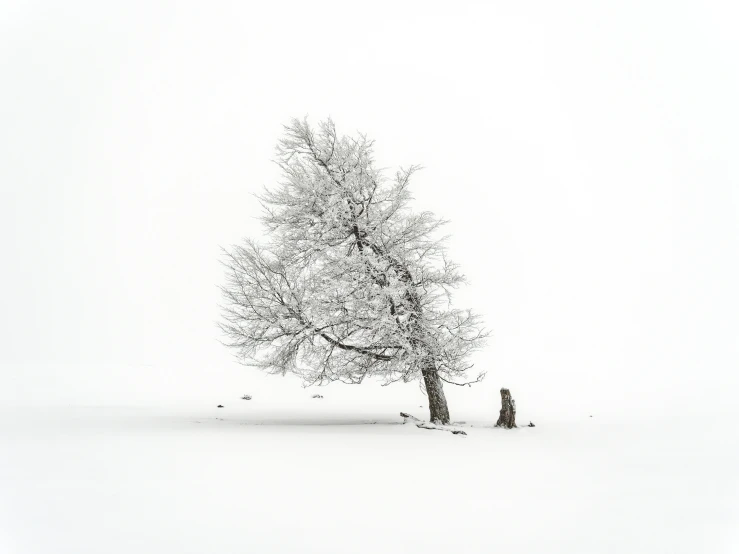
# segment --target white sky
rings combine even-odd
[[[494,336],[487,350],[476,357],[477,367],[489,370],[486,387],[512,386],[558,403],[565,392],[615,406],[623,397],[673,410],[697,402],[694,387],[729,406],[739,359],[739,163],[739,74],[737,67],[739,12],[733,2],[295,2],[0,2],[0,247],[2,251],[0,331],[0,402],[99,402],[118,389],[124,397],[156,391],[196,391],[228,378],[256,379],[252,370],[238,367],[217,340],[219,248],[258,234],[253,193],[277,180],[272,149],[289,117],[308,115],[314,122],[331,115],[342,132],[364,131],[376,140],[379,165],[424,164],[415,181],[416,206],[451,219],[452,253],[472,282],[457,301],[482,313]]]

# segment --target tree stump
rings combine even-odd
[[[511,396],[510,391],[505,388],[500,389],[501,397],[501,403],[502,405],[499,418],[496,424],[496,427],[502,427],[510,429],[517,427],[515,421],[515,416],[516,410],[515,405],[515,401]]]

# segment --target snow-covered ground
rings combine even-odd
[[[3,1],[0,36],[0,554],[442,553],[447,554],[739,554],[739,147],[738,2],[613,2],[448,2],[95,2]],[[221,249],[248,237],[265,239],[254,194],[281,181],[273,147],[292,116],[317,122],[332,115],[342,133],[365,132],[376,141],[377,167],[426,166],[412,184],[413,208],[449,219],[450,255],[470,280],[455,296],[454,306],[480,312],[493,336],[473,362],[489,376],[475,388],[447,387],[451,417],[468,431],[466,436],[401,425],[400,410],[427,419],[426,400],[415,385],[303,388],[296,379],[269,377],[238,366],[219,342]],[[493,428],[503,385],[513,391],[521,427],[510,431]]]
[[[461,404],[467,389],[450,391],[452,415],[464,414],[467,437],[401,424],[401,409],[426,419],[427,411],[415,389],[345,387],[295,390],[293,397],[239,400],[239,393],[211,405],[158,407],[0,407],[0,552],[9,554],[192,553],[484,553],[508,551],[519,553],[725,553],[739,552],[739,443],[733,421],[718,417],[650,417],[643,421],[587,414],[561,416],[538,414],[534,427],[505,430],[493,428],[494,406],[487,412]],[[528,423],[526,410],[519,406],[519,424]],[[319,391],[324,399],[310,398]]]

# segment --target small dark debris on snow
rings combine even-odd
[[[534,425],[533,422],[530,421],[529,425],[527,426],[530,427],[535,427],[535,423]]]
[[[219,404],[217,407],[218,408],[224,408],[224,406]]]
[[[251,400],[252,398],[253,397],[245,393],[245,395],[241,397],[241,399],[246,400]]]
[[[316,394],[312,396],[312,398],[321,399],[323,398],[323,396],[319,394]]]
[[[452,434],[468,435],[467,434],[465,431],[461,430],[454,430],[453,429]]]

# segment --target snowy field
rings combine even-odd
[[[0,554],[739,554],[739,95],[737,2],[371,2],[102,2],[9,1],[0,16],[0,506]],[[403,425],[400,411],[428,420],[427,400],[415,384],[303,387],[297,377],[278,378],[239,366],[221,342],[223,250],[250,237],[268,241],[256,195],[282,181],[273,149],[291,118],[305,116],[314,124],[331,116],[341,134],[365,133],[376,142],[375,161],[391,180],[398,167],[424,166],[411,183],[412,209],[448,219],[449,255],[470,281],[454,297],[454,307],[475,309],[492,333],[489,345],[469,360],[488,377],[473,388],[445,387],[452,419],[467,435]],[[510,389],[517,404],[519,429],[494,429],[502,386]],[[332,222],[344,201],[324,204]],[[415,288],[425,287],[433,273],[423,272]],[[368,222],[379,212],[361,208]],[[366,225],[381,234],[391,226]]]
[[[158,553],[406,553],[493,552],[542,553],[727,553],[739,551],[739,443],[732,422],[724,418],[654,417],[642,423],[594,414],[570,415],[551,421],[539,413],[534,426],[509,431],[493,428],[494,413],[462,409],[466,391],[450,391],[450,408],[464,414],[467,437],[403,425],[398,413],[402,408],[427,419],[426,405],[409,406],[409,399],[422,398],[415,388],[374,388],[370,386],[298,390],[293,398],[244,401],[235,396],[221,410],[213,406],[132,407],[5,407],[0,409],[0,552],[12,554]],[[528,423],[525,410],[519,409],[519,424]],[[319,391],[324,399],[310,398]]]

